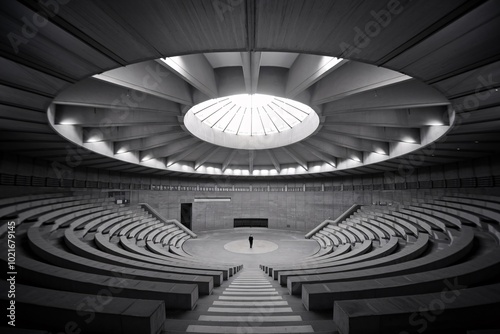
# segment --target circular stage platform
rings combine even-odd
[[[185,251],[198,258],[204,258],[223,263],[240,263],[247,267],[255,267],[262,263],[288,263],[295,262],[300,259],[314,254],[321,248],[316,241],[303,238],[306,233],[302,232],[287,231],[262,228],[236,228],[234,229],[216,230],[197,233],[198,238],[194,239],[190,239],[184,243],[183,247]],[[248,238],[251,233],[254,238],[253,248],[250,250]]]
[[[224,249],[231,252],[235,253],[246,254],[259,254],[272,252],[278,249],[279,246],[276,243],[265,240],[254,240],[252,249],[251,247],[250,249],[249,242],[246,238],[242,240],[237,240],[229,242],[224,245]]]

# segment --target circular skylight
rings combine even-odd
[[[288,145],[301,140],[313,133],[319,124],[319,118],[312,108],[302,103],[290,99],[261,94],[240,94],[208,100],[196,105],[189,110],[184,119],[185,126],[191,133],[199,138],[217,145],[228,147],[244,149],[263,149]]]
[[[197,105],[191,109],[192,113],[205,124],[216,130],[231,134],[256,136],[280,133],[288,130],[301,123],[310,114],[314,112],[310,107],[298,102],[289,99],[260,94],[240,94],[206,101]]]

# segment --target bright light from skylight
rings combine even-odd
[[[199,120],[213,129],[230,134],[252,136],[257,136],[278,133],[288,130],[299,124],[313,111],[310,107],[299,102],[284,98],[261,94],[241,94],[210,100],[199,104],[192,108],[191,111]]]

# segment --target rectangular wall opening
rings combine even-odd
[[[192,220],[192,203],[182,203],[181,206],[181,216],[180,214],[181,220],[181,224],[191,230]]]
[[[234,227],[263,227],[268,228],[268,219],[266,218],[234,218]]]

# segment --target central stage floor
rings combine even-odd
[[[236,228],[232,229],[218,230],[198,233],[198,238],[189,240],[184,243],[183,249],[190,254],[198,258],[204,258],[223,263],[241,263],[247,268],[253,268],[262,263],[278,263],[276,262],[288,263],[297,261],[303,258],[314,254],[319,251],[320,247],[316,241],[304,238],[304,232],[298,232],[268,229],[266,228]],[[254,245],[250,250],[248,238],[251,233],[254,238]]]

